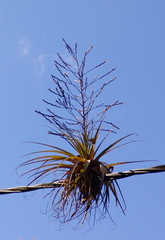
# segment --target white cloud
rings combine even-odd
[[[29,54],[31,49],[32,49],[32,46],[27,38],[23,38],[21,39],[20,39],[18,43],[19,45],[19,51],[21,55],[21,56],[25,56]]]
[[[22,36],[18,42],[18,46],[19,56],[24,57],[28,57],[28,63],[29,63],[28,67],[31,68],[34,73],[34,75],[38,78],[42,78],[45,72],[48,65],[49,65],[48,62],[50,57],[49,54],[40,53],[36,53],[38,52],[38,46],[32,45],[31,40],[30,42],[29,38],[23,38]]]
[[[40,54],[37,58],[34,59],[35,71],[36,76],[38,77],[42,77],[44,73],[46,68],[46,64],[45,60],[47,57],[48,56],[44,54]]]

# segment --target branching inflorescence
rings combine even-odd
[[[77,217],[82,224],[85,219],[89,219],[92,215],[95,220],[96,213],[100,213],[100,217],[105,217],[108,212],[110,193],[115,197],[116,203],[121,208],[124,214],[124,208],[119,199],[117,191],[123,199],[120,189],[116,180],[106,178],[106,175],[112,173],[114,165],[123,164],[127,162],[113,163],[106,163],[101,161],[102,156],[119,147],[121,142],[132,135],[128,135],[110,144],[104,149],[100,148],[110,133],[118,129],[114,124],[106,120],[106,114],[111,108],[123,104],[117,100],[111,104],[97,103],[100,95],[107,86],[117,78],[115,77],[102,84],[102,80],[110,75],[115,70],[113,69],[100,76],[96,75],[92,80],[88,77],[94,69],[96,70],[107,62],[107,60],[86,71],[86,59],[93,47],[92,45],[85,53],[81,62],[79,62],[77,52],[77,43],[73,49],[63,40],[70,56],[69,61],[64,60],[58,53],[58,61],[54,61],[57,74],[52,76],[54,84],[54,88],[49,90],[55,97],[55,102],[44,101],[49,107],[46,114],[40,111],[35,111],[41,115],[53,125],[53,130],[49,131],[49,134],[52,134],[65,140],[73,149],[74,153],[58,147],[42,144],[48,148],[48,150],[34,152],[41,155],[25,162],[20,166],[26,166],[30,164],[36,164],[38,165],[27,173],[34,172],[34,178],[32,182],[36,181],[49,174],[52,174],[52,183],[56,180],[62,180],[61,186],[51,192],[53,196],[52,207],[55,217],[64,224]],[[101,87],[95,89],[96,84]],[[121,144],[122,146],[128,142]]]

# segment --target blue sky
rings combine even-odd
[[[62,36],[72,47],[76,41],[81,55],[91,44],[95,44],[87,63],[91,66],[109,58],[109,62],[105,65],[107,70],[116,67],[117,80],[110,85],[100,100],[103,102],[110,103],[118,99],[127,103],[111,111],[108,117],[121,128],[117,136],[113,136],[113,140],[130,133],[137,132],[141,141],[121,148],[111,153],[105,161],[110,162],[138,160],[158,160],[158,162],[141,163],[122,167],[120,170],[142,167],[165,163],[164,154],[165,133],[164,129],[165,115],[164,105],[165,101],[165,72],[164,68],[165,62],[165,2],[160,0],[133,1],[89,0],[64,0],[58,1],[54,0],[18,1],[6,0],[0,2],[0,43],[1,47],[0,54],[0,104],[1,138],[0,149],[1,153],[0,188],[28,184],[28,178],[18,178],[15,169],[24,160],[21,156],[36,149],[35,146],[22,143],[28,141],[37,141],[54,144],[61,144],[58,139],[47,135],[48,123],[34,112],[35,109],[40,110],[46,109],[46,105],[42,102],[42,98],[49,98],[48,88],[53,86],[50,75],[55,74],[54,61],[57,52],[67,57],[63,42]],[[58,223],[52,222],[49,215],[44,213],[48,199],[44,197],[44,191],[34,193],[5,195],[0,197],[0,235],[2,239],[27,240],[31,239],[40,240],[86,239],[97,240],[103,237],[114,240],[163,239],[165,235],[164,223],[165,219],[165,189],[164,174],[162,173],[124,179],[119,181],[127,206],[125,217],[112,201],[110,211],[115,224],[108,217],[97,223],[95,228],[89,232],[87,223],[80,230],[73,230],[72,224],[59,232]]]

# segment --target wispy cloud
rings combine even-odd
[[[36,82],[37,85],[41,84],[41,80],[43,77],[45,72],[49,67],[49,63],[51,60],[52,55],[40,52],[39,54],[40,49],[38,49],[38,45],[37,47],[31,40],[30,42],[30,38],[24,37],[23,37],[19,39],[17,43],[18,55],[21,59],[22,61],[22,57],[29,61],[25,63],[27,64],[28,62],[28,68],[31,68],[31,73],[32,71],[35,76]]]
[[[25,56],[29,54],[31,49],[32,49],[32,45],[31,45],[29,40],[26,38],[21,38],[18,43],[19,47],[19,51],[21,55],[21,56]]]
[[[42,77],[46,69],[46,58],[49,57],[45,54],[41,54],[36,58],[34,59],[35,71],[35,75],[38,77]]]

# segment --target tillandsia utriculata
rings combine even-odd
[[[98,99],[106,87],[116,79],[116,77],[104,82],[104,78],[109,76],[115,69],[111,70],[100,76],[96,75],[91,81],[91,72],[103,66],[108,61],[104,61],[90,69],[86,70],[86,59],[93,47],[92,45],[85,53],[80,63],[78,59],[77,48],[77,43],[72,49],[64,39],[63,40],[70,57],[66,60],[58,53],[58,60],[55,60],[56,75],[52,75],[52,79],[54,83],[53,89],[49,89],[50,93],[56,98],[53,102],[43,100],[49,107],[46,114],[40,111],[35,111],[42,116],[53,126],[53,130],[47,132],[64,140],[66,144],[71,147],[73,152],[68,151],[65,149],[47,144],[37,143],[48,149],[30,153],[39,155],[23,163],[19,166],[26,166],[30,164],[35,164],[37,165],[26,173],[32,173],[33,179],[30,184],[41,179],[50,174],[53,182],[60,180],[61,184],[58,188],[54,188],[51,192],[52,200],[51,208],[56,219],[65,224],[69,222],[73,219],[78,219],[78,223],[83,223],[86,219],[90,220],[91,218],[96,219],[97,215],[101,218],[105,217],[109,212],[110,194],[114,196],[116,203],[124,213],[125,204],[123,197],[116,179],[105,177],[112,173],[114,166],[121,164],[132,163],[132,162],[105,163],[101,161],[102,157],[119,147],[133,141],[131,138],[132,134],[123,137],[108,145],[103,150],[103,142],[105,145],[108,135],[119,129],[116,125],[106,119],[107,114],[110,109],[124,103],[117,100],[110,104],[99,103]],[[95,85],[99,85],[99,87],[95,89]]]

